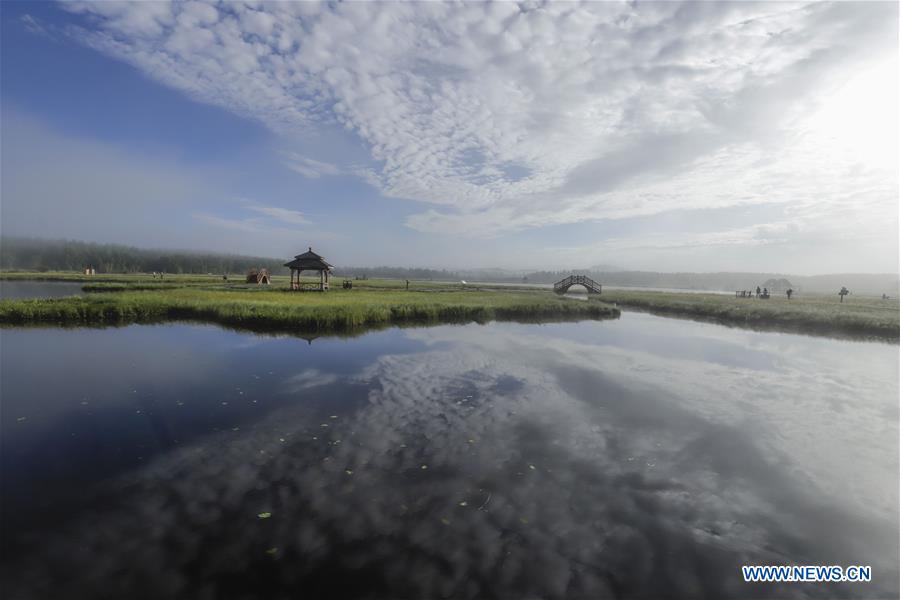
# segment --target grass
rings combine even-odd
[[[795,296],[789,301],[784,295],[774,295],[768,300],[753,298],[737,298],[732,295],[605,290],[602,295],[605,301],[615,303],[619,306],[664,315],[680,316],[740,326],[817,334],[837,335],[900,341],[900,304],[896,299],[884,300],[875,297],[849,296],[840,303],[838,296],[812,295]]]
[[[84,291],[94,292],[85,297],[50,300],[21,300],[0,302],[0,324],[116,324],[181,319],[210,321],[242,328],[315,331],[349,331],[396,324],[509,320],[556,320],[615,317],[619,313],[594,297],[587,303],[557,297],[548,290],[502,286],[411,280],[408,292],[404,280],[353,280],[353,290],[341,289],[342,278],[334,278],[328,294],[287,292],[288,276],[275,276],[271,287],[245,284],[242,276],[234,275],[226,282],[218,275],[168,275],[161,281],[145,274],[83,276],[77,273],[6,273],[0,273],[0,279],[74,281],[84,281]],[[606,289],[600,298],[624,308],[746,327],[827,335],[900,341],[900,302],[851,294],[840,303],[837,296],[799,295],[789,301],[781,294],[765,300],[717,294],[676,293]]]
[[[583,302],[557,297],[550,291],[500,292],[446,286],[440,289],[406,291],[404,282],[403,287],[383,285],[370,288],[347,290],[337,288],[325,293],[300,293],[273,286],[234,287],[185,285],[166,289],[149,288],[144,284],[110,286],[109,290],[115,292],[57,299],[11,300],[0,302],[0,324],[104,325],[173,320],[193,320],[214,322],[239,328],[312,332],[345,332],[386,325],[505,320],[521,320],[525,321],[614,318],[619,315],[618,309],[598,301]]]
[[[85,275],[77,272],[50,271],[46,272],[0,271],[0,280],[12,281],[83,282],[85,291],[123,291],[127,289],[148,289],[178,286],[212,286],[224,289],[243,288],[263,290],[280,287],[286,288],[289,284],[289,275],[276,275],[271,277],[272,283],[270,287],[245,284],[245,274],[228,274],[228,280],[223,280],[222,275],[184,274],[167,274],[163,279],[155,278],[150,274],[142,273]],[[405,280],[376,279],[353,280],[353,289],[405,289]],[[459,282],[443,282],[428,280],[410,280],[410,289],[445,289],[452,288],[463,289]],[[344,277],[332,277],[331,283],[332,289],[341,287]],[[303,282],[318,283],[318,277],[303,277]],[[470,285],[471,289],[478,285]],[[141,288],[135,286],[148,286]]]

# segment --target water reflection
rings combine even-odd
[[[69,428],[90,443],[132,450],[138,442],[155,450],[100,474],[75,455],[65,470],[97,475],[79,494],[67,489],[62,476],[42,494],[69,498],[66,507],[32,513],[58,515],[54,528],[5,522],[16,538],[3,557],[6,586],[21,597],[70,597],[242,597],[451,597],[888,596],[897,595],[897,347],[741,331],[631,314],[620,321],[543,326],[504,324],[387,331],[352,340],[319,340],[311,347],[301,340],[243,335],[206,327],[135,327],[114,331],[51,332],[64,342],[45,348],[44,369],[68,375],[68,368],[45,354],[66,353],[90,336],[92,355],[63,386],[52,376],[35,381],[25,356],[42,344],[43,331],[3,331],[3,477],[31,490],[62,458],[40,454]],[[870,585],[749,586],[739,579],[740,564],[872,564],[877,579]],[[74,422],[85,388],[103,397],[92,418]],[[153,354],[141,368],[109,372],[108,367]],[[95,376],[106,369],[109,394],[98,393]]]

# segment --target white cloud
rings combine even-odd
[[[286,166],[292,170],[308,178],[313,179],[318,178],[323,175],[336,175],[341,173],[340,169],[333,164],[317,160],[295,153],[286,153]]]
[[[427,232],[483,234],[581,221],[654,214],[680,208],[708,208],[774,201],[834,213],[851,201],[859,211],[878,209],[898,194],[894,158],[873,166],[867,157],[848,152],[833,128],[810,128],[811,119],[853,75],[882,57],[896,57],[896,4],[654,3],[644,5],[601,3],[366,3],[180,4],[107,2],[66,4],[67,9],[92,15],[94,29],[74,32],[85,43],[134,64],[153,77],[196,98],[260,120],[277,132],[301,132],[338,123],[367,142],[375,167],[348,170],[363,175],[384,194],[434,205],[406,222],[412,228]],[[343,172],[338,166],[295,154],[287,159],[289,167],[310,178]],[[867,141],[896,154],[894,131],[888,126]],[[862,109],[852,102],[826,119],[850,122]],[[879,82],[887,93],[896,95],[896,75]]]
[[[277,207],[267,207],[263,206],[249,205],[248,209],[264,215],[282,223],[293,225],[307,225],[311,223],[301,212],[293,210]]]

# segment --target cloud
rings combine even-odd
[[[249,205],[248,209],[262,214],[275,220],[286,224],[297,225],[307,225],[311,223],[301,212],[293,210],[277,207],[267,207],[263,206]]]
[[[33,34],[52,38],[53,36],[48,28],[44,24],[42,21],[29,14],[23,14],[20,19],[21,22],[26,31]]]
[[[285,227],[285,225],[311,225],[310,221],[299,211],[278,207],[263,206],[251,203],[244,203],[240,209],[263,216],[253,216],[236,218],[232,217],[226,217],[205,212],[195,212],[192,216],[195,220],[216,227],[249,232],[261,232],[266,231],[270,232],[289,233],[294,230]]]
[[[254,235],[237,238],[245,242],[243,251],[255,255],[265,252],[273,256],[283,255],[287,256],[298,250],[297,236],[300,231],[307,245],[323,244],[345,241],[345,235],[326,230],[315,230],[305,227],[312,224],[301,212],[279,207],[262,206],[243,201],[231,211],[239,211],[237,215],[230,214],[225,215],[207,211],[197,211],[190,214],[193,221],[206,227],[214,239],[222,240],[222,230],[240,232]]]
[[[884,196],[897,197],[894,168],[848,170],[862,161],[838,140],[805,126],[839,88],[878,57],[895,55],[897,6],[890,3],[583,3],[322,3],[241,4],[73,2],[64,8],[91,17],[91,27],[70,29],[83,43],[133,64],[151,76],[196,98],[261,121],[274,131],[301,133],[338,125],[360,137],[369,148],[373,166],[348,170],[307,156],[289,155],[287,166],[308,178],[351,172],[364,177],[385,195],[433,205],[405,222],[421,232],[487,235],[551,225],[652,214],[679,209],[708,208],[772,202],[819,206],[824,213],[854,198],[858,209],[882,206]],[[881,84],[896,95],[896,77]]]
[[[318,178],[323,175],[336,175],[341,172],[339,168],[332,164],[320,161],[294,153],[287,153],[286,165],[292,170],[299,173],[308,178],[313,179]]]

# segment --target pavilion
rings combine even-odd
[[[291,280],[290,289],[293,290],[327,291],[329,289],[330,273],[333,268],[333,266],[324,260],[323,257],[313,252],[310,246],[309,250],[305,253],[295,256],[295,259],[283,265],[291,269]],[[300,276],[303,271],[317,271],[319,274],[319,283],[317,284],[302,286]]]

